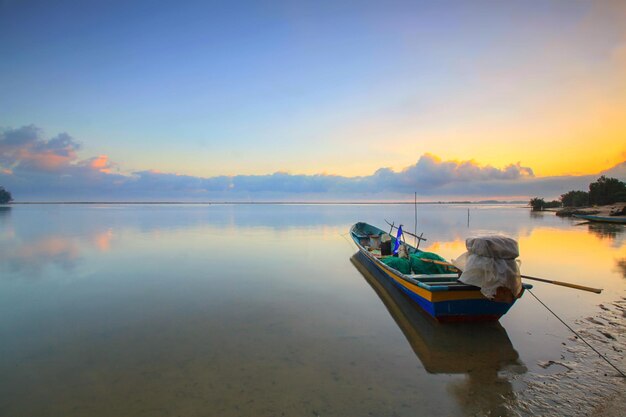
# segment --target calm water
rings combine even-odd
[[[429,320],[364,262],[346,236],[349,226],[359,220],[382,226],[385,218],[414,227],[412,205],[18,205],[0,209],[0,416],[358,416],[586,414],[611,394],[625,388],[623,381],[527,293],[498,324],[471,326],[440,326]],[[513,207],[471,206],[469,226],[466,206],[424,205],[419,207],[419,229],[429,240],[421,247],[451,259],[464,252],[464,238],[483,231],[498,231],[519,239],[523,273],[604,288],[601,295],[538,283],[532,291],[620,367],[624,368],[625,331],[626,245],[624,226],[596,226]]]

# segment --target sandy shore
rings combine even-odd
[[[591,416],[596,417],[619,417],[626,416],[626,381],[622,381],[621,384],[623,387],[620,392],[613,396],[608,398],[605,403],[600,406],[594,410]]]
[[[567,216],[567,214],[563,214],[560,212],[570,212],[576,214],[587,214],[601,216],[610,216],[610,213],[615,211],[620,210],[626,207],[626,202],[622,202],[609,205],[588,207],[572,208],[562,208],[548,209],[544,211],[553,211],[558,215]],[[614,216],[620,218],[626,218],[626,216]]]
[[[617,209],[623,209],[626,205],[626,203],[617,203],[609,205],[601,206],[600,206],[589,208],[589,210],[595,210],[599,211],[598,215],[601,216],[609,216],[611,212]],[[621,217],[626,217],[624,216],[618,216]]]

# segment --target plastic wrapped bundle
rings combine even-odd
[[[513,239],[503,236],[494,235],[470,238],[466,239],[466,246],[468,251],[454,261],[454,265],[464,271],[458,280],[464,283],[480,287],[483,294],[491,300],[495,297],[499,287],[507,288],[514,297],[518,297],[522,289],[519,266],[520,262],[516,259],[519,255],[518,243]]]

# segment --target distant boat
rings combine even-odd
[[[590,215],[574,214],[573,216],[577,218],[595,222],[614,223],[622,224],[626,224],[626,216],[600,216]]]
[[[378,240],[381,236],[386,235],[384,231],[366,223],[359,223],[354,224],[350,231],[353,240],[362,253],[401,290],[431,316],[440,322],[471,321],[496,321],[509,310],[515,302],[515,297],[509,302],[493,301],[487,298],[480,292],[480,288],[462,283],[458,281],[458,272],[437,255],[422,251],[411,246],[407,245],[411,262],[415,261],[425,267],[423,273],[415,273],[414,267],[403,267],[402,261],[382,254],[380,250],[372,250],[369,244],[371,239]],[[523,288],[532,288],[531,284],[523,284]],[[395,239],[391,236],[391,243],[395,243]]]

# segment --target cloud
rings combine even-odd
[[[62,133],[48,140],[41,138],[42,131],[32,124],[16,129],[7,129],[0,132],[0,163],[4,168],[13,171],[23,170],[56,171],[62,169],[77,160],[77,152],[80,147],[68,134]]]
[[[612,177],[623,179],[626,179],[626,161],[624,161],[609,169],[602,172],[602,174],[607,176]]]
[[[16,129],[0,130],[0,183],[10,190],[18,201],[72,200],[91,201],[152,201],[157,200],[180,201],[345,200],[378,200],[403,199],[417,191],[422,199],[442,199],[523,198],[530,196],[556,197],[571,189],[584,189],[600,175],[545,177],[535,177],[532,169],[517,162],[500,168],[480,164],[474,160],[458,161],[444,160],[432,154],[425,154],[419,157],[416,163],[399,171],[381,167],[370,176],[352,177],[322,174],[303,175],[281,172],[265,175],[243,175],[211,177],[207,178],[148,170],[125,175],[121,174],[118,166],[105,155],[80,160],[77,155],[80,145],[66,132],[45,140],[41,130],[31,125]],[[626,179],[626,161],[602,173]]]
[[[532,169],[527,167],[523,167],[518,163],[509,165],[502,169],[489,166],[481,166],[473,160],[465,161],[444,161],[434,155],[426,154],[421,156],[416,164],[408,167],[397,173],[387,168],[380,169],[372,176],[375,184],[396,190],[408,191],[418,189],[434,189],[456,183],[462,184],[467,183],[496,181],[501,180],[515,180],[534,177]]]
[[[112,171],[118,166],[108,160],[106,155],[81,160],[78,155],[81,145],[67,133],[62,133],[50,138],[45,138],[42,130],[32,124],[15,129],[0,129],[0,183],[12,191],[14,198],[24,195],[34,199],[44,195],[46,199],[62,200],[72,195],[76,196],[87,195],[105,195],[115,192],[115,187],[121,184],[125,177]]]
[[[531,168],[523,166],[519,163],[510,164],[501,169],[490,166],[482,166],[474,161],[444,161],[433,155],[426,154],[420,157],[417,163],[398,172],[388,168],[380,168],[370,176],[348,177],[329,175],[294,175],[280,172],[268,175],[242,175],[205,178],[148,171],[137,172],[132,180],[125,185],[138,193],[159,189],[170,195],[185,195],[189,197],[203,197],[207,199],[239,200],[243,197],[259,200],[273,198],[291,200],[325,199],[336,200],[363,199],[402,199],[416,191],[423,197],[473,198],[500,197],[523,197],[540,195],[552,198],[572,189],[586,189],[589,184],[600,175],[585,176],[535,177]]]
[[[114,164],[110,162],[107,155],[101,155],[82,162],[84,166],[85,165],[94,170],[104,173],[111,173]]]

